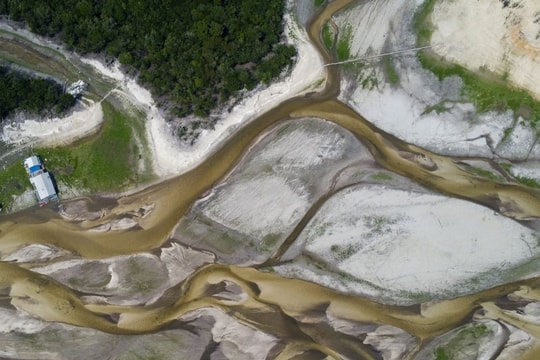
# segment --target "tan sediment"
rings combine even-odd
[[[509,34],[511,42],[520,50],[525,52],[528,56],[535,57],[540,53],[540,47],[535,46],[530,44],[530,42],[526,40],[520,26],[516,25],[510,30]]]
[[[194,201],[226,174],[261,133],[271,125],[290,116],[296,118],[312,116],[328,119],[350,130],[366,143],[378,161],[389,169],[443,192],[482,203],[518,219],[540,217],[539,192],[516,185],[502,185],[479,178],[459,168],[452,158],[444,157],[405,143],[377,130],[349,108],[335,100],[324,100],[325,96],[334,95],[339,70],[333,70],[324,96],[295,99],[287,102],[251,123],[232,137],[225,146],[196,168],[180,176],[119,199],[117,204],[105,205],[99,216],[79,222],[63,218],[50,210],[31,210],[3,217],[0,223],[0,252],[6,253],[27,243],[47,243],[72,251],[89,258],[101,258],[156,249],[167,241],[177,222]],[[300,330],[287,328],[282,320],[286,318],[296,321],[314,309],[324,308],[327,315],[352,321],[396,326],[421,339],[428,339],[450,330],[467,320],[475,310],[484,307],[487,318],[504,319],[536,337],[540,336],[538,327],[512,317],[493,305],[493,300],[528,286],[530,297],[537,298],[538,284],[535,279],[523,284],[510,284],[468,296],[425,304],[417,309],[387,305],[337,292],[309,282],[285,278],[253,269],[230,266],[210,265],[199,269],[184,282],[177,300],[167,306],[137,307],[85,303],[70,289],[48,278],[13,264],[0,263],[0,288],[10,288],[11,303],[21,310],[48,321],[56,321],[94,328],[111,333],[142,333],[156,331],[191,311],[210,306],[231,312],[237,320],[256,328],[289,336],[293,338],[277,358],[286,358],[313,349],[338,359],[340,354],[327,346],[308,341]],[[137,213],[150,204],[154,207],[146,216],[136,217],[138,229],[92,232],[87,230],[115,220],[127,214]],[[236,300],[222,298],[210,292],[209,286],[225,281],[237,284],[246,296]],[[336,1],[331,3],[312,29],[317,29],[335,11],[352,1]],[[254,314],[273,314],[275,321],[259,320]],[[118,322],[111,320],[112,315],[119,315]]]

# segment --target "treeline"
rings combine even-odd
[[[53,81],[40,78],[31,77],[26,74],[13,71],[4,66],[0,66],[0,122],[17,110],[31,113],[42,114],[46,113],[53,114],[57,114],[66,110],[75,103],[75,99],[69,94],[63,92],[62,86]]]
[[[295,48],[280,43],[283,29],[282,19],[285,6],[283,1],[243,0],[21,0],[0,0],[0,14],[4,14],[16,21],[26,21],[33,32],[49,36],[57,36],[70,47],[79,52],[104,52],[119,59],[122,64],[137,70],[141,80],[152,89],[153,95],[165,100],[173,100],[175,115],[182,116],[194,113],[200,116],[206,116],[212,108],[228,99],[236,92],[244,88],[250,89],[260,82],[269,82],[290,64],[295,53]]]

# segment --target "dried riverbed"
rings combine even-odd
[[[332,288],[337,273],[350,281],[340,263],[320,262],[329,252],[297,243],[296,236],[313,239],[340,224],[335,222],[318,234],[314,226],[320,223],[326,207],[339,206],[342,195],[362,189],[389,189],[389,196],[414,192],[431,199],[449,194],[483,206],[519,231],[532,238],[515,239],[535,250],[534,231],[540,212],[540,194],[504,178],[500,181],[485,179],[470,169],[466,159],[446,157],[406,143],[378,129],[336,98],[340,84],[339,68],[331,66],[323,92],[290,99],[236,131],[219,150],[189,172],[139,191],[116,198],[91,197],[62,203],[61,211],[31,209],[0,218],[0,288],[4,297],[0,313],[4,325],[0,329],[1,356],[13,358],[72,358],[79,350],[100,345],[89,357],[129,358],[133,356],[173,358],[305,358],[428,359],[460,349],[462,358],[535,358],[540,331],[536,317],[540,297],[535,258],[523,263],[516,277],[500,277],[497,283],[481,283],[458,296],[408,298],[405,305],[382,296]],[[351,4],[350,0],[332,1],[309,27],[312,40],[328,63],[332,59],[324,52],[318,36],[321,26],[336,11]],[[286,261],[294,260],[317,268],[313,272],[325,286],[293,277],[304,277],[299,271],[289,271],[286,278],[274,272]],[[384,281],[365,280],[360,270],[353,281],[369,281],[384,293]],[[241,244],[223,246],[219,240],[227,237]],[[487,167],[490,163],[481,159],[476,161]],[[339,217],[354,224],[355,218]],[[239,268],[238,263],[258,266]]]

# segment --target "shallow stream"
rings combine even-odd
[[[311,352],[336,357],[379,359],[381,354],[357,338],[346,335],[329,326],[329,318],[337,318],[356,324],[388,324],[403,330],[417,339],[419,346],[409,353],[414,354],[435,337],[472,320],[474,314],[489,319],[503,319],[538,339],[540,331],[539,325],[506,313],[494,304],[521,289],[534,293],[540,287],[538,278],[509,284],[464,297],[407,307],[385,305],[359,297],[340,293],[309,282],[285,278],[255,269],[212,264],[201,267],[178,286],[171,289],[163,299],[150,306],[122,306],[85,302],[80,293],[44,276],[26,269],[32,264],[0,263],[0,288],[8,301],[18,309],[48,321],[55,321],[122,334],[149,333],[176,326],[176,320],[194,310],[215,307],[234,317],[238,321],[277,337],[284,343],[277,357],[285,359],[299,354]],[[97,259],[143,252],[155,252],[166,244],[179,221],[193,203],[230,172],[249,148],[263,132],[281,121],[308,117],[323,118],[347,129],[366,145],[377,162],[388,169],[439,192],[479,203],[512,218],[533,221],[540,217],[540,192],[517,185],[499,184],[468,173],[456,164],[461,160],[438,155],[401,141],[379,130],[336,98],[339,91],[340,67],[329,66],[325,89],[321,92],[288,100],[241,128],[219,149],[194,169],[176,177],[114,200],[92,197],[85,200],[88,207],[100,210],[98,218],[70,220],[49,209],[31,209],[0,217],[0,253],[7,254],[27,244],[49,244],[89,259]],[[333,60],[324,49],[319,37],[321,27],[337,11],[351,4],[352,0],[337,0],[330,3],[309,25],[310,38],[328,63]],[[124,218],[126,214],[137,219],[138,227],[123,231],[96,232],[89,230],[115,219]],[[225,284],[236,284],[236,292],[244,295],[231,300],[215,289]],[[141,210],[153,206],[151,211],[143,216]],[[534,349],[528,355],[534,359]]]

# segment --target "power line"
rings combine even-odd
[[[400,54],[408,52],[418,51],[434,47],[438,45],[430,45],[428,46],[418,47],[416,48],[399,50],[391,52],[380,54],[364,57],[346,60],[344,61],[337,62],[325,64],[323,65],[324,67],[343,64],[360,61],[373,59],[376,58],[387,56]]]

